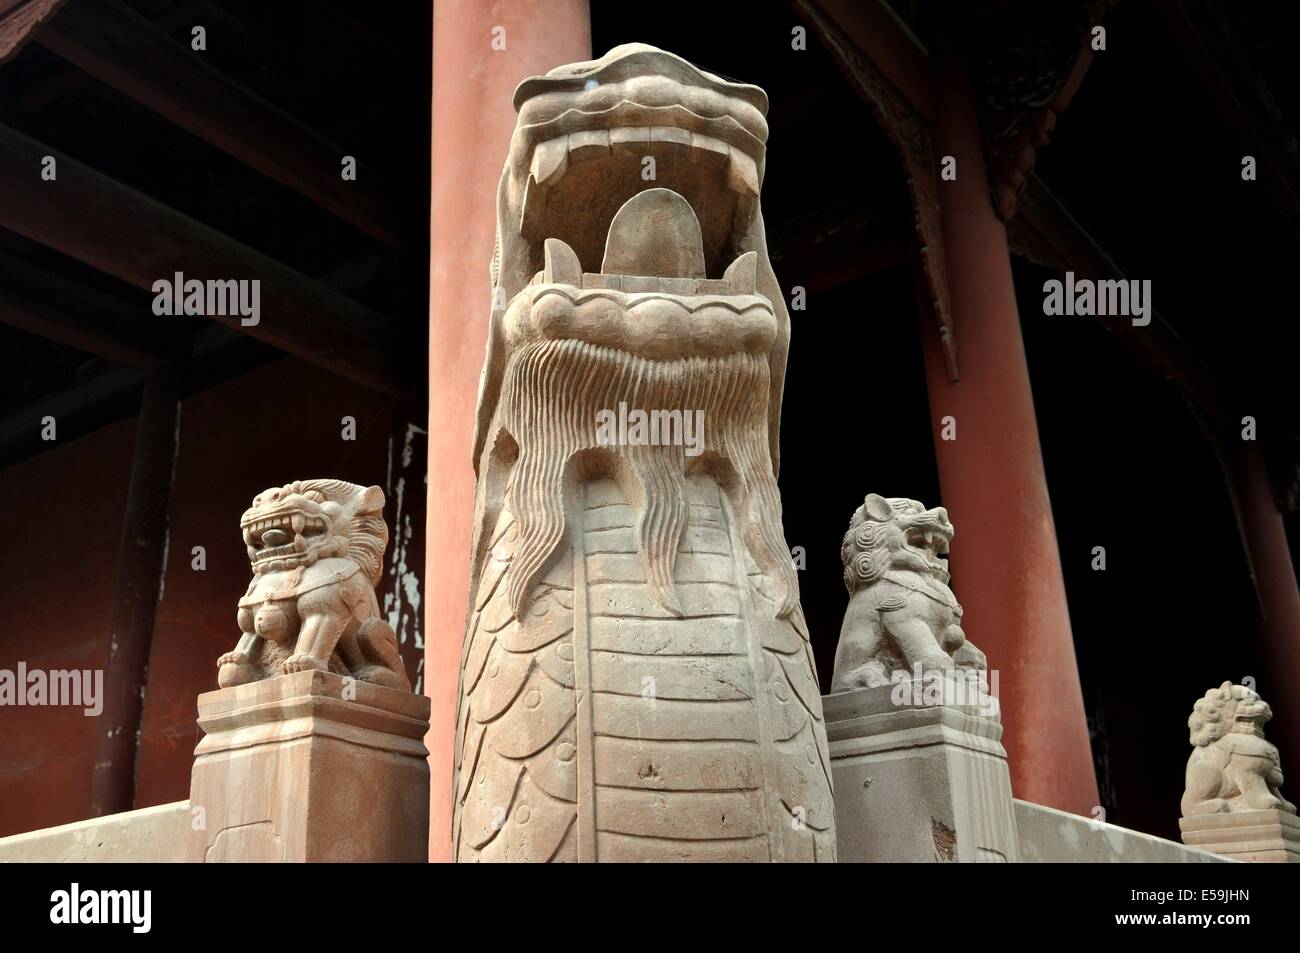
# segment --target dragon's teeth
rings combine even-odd
[[[543,140],[534,147],[530,164],[531,178],[540,186],[551,186],[565,175],[570,162],[584,162],[608,156],[612,152],[631,152],[642,156],[655,146],[668,143],[685,148],[690,161],[726,168],[727,187],[743,195],[758,197],[759,185],[757,163],[751,155],[719,138],[673,126],[627,126],[610,129],[584,130]]]
[[[650,127],[619,127],[610,130],[609,136],[612,150],[616,152],[631,152],[643,156],[650,141]]]
[[[713,165],[720,168],[730,160],[730,147],[727,143],[720,139],[692,132],[690,142],[692,147],[689,156],[692,161]]]
[[[727,167],[727,185],[734,191],[750,197],[757,198],[759,193],[759,182],[756,162],[753,158],[735,147],[730,147],[730,161]]]
[[[730,294],[756,294],[757,252],[749,251],[738,257],[726,270],[723,277]]]
[[[544,241],[544,281],[549,284],[554,283],[562,283],[581,287],[583,274],[581,265],[576,255],[568,245],[559,239],[549,238]]]
[[[607,157],[611,150],[610,134],[608,130],[591,130],[568,134],[567,145],[569,160],[581,162]]]
[[[530,170],[533,178],[539,185],[543,185],[552,178],[561,176],[567,167],[568,155],[568,136],[561,136],[539,143],[534,149]]]
[[[692,142],[692,135],[688,130],[672,126],[656,126],[650,128],[650,141],[656,143],[671,143],[682,146],[690,146]]]

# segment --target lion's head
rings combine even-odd
[[[1225,681],[1222,685],[1206,692],[1205,696],[1197,701],[1188,720],[1191,744],[1198,747],[1205,747],[1234,731],[1257,731],[1272,718],[1271,708],[1261,697],[1250,688]]]
[[[254,572],[258,574],[310,565],[325,557],[348,557],[358,564],[372,585],[376,585],[382,574],[382,557],[388,541],[388,531],[382,516],[385,498],[379,486],[364,487],[338,480],[305,480],[266,490],[256,496],[241,518],[240,525]]]
[[[927,509],[919,501],[903,498],[884,498],[873,493],[867,495],[863,504],[854,512],[841,547],[846,583],[850,595],[882,578],[890,569],[905,569],[930,575],[946,585],[949,578],[945,557],[955,531],[943,507]]]

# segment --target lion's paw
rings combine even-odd
[[[961,668],[982,671],[987,670],[987,659],[984,653],[969,642],[964,642],[953,654],[954,662]]]
[[[327,671],[327,663],[308,655],[293,655],[283,661],[281,667],[284,674],[291,674],[303,671],[316,670]]]
[[[957,666],[952,656],[940,652],[923,657],[916,663],[923,674],[935,671],[948,672],[954,670]]]
[[[407,692],[411,690],[409,681],[404,671],[398,672],[381,665],[372,665],[364,668],[356,673],[356,677],[359,681],[363,681],[383,687]]]
[[[232,652],[224,655],[218,660],[218,687],[227,688],[251,682],[257,680],[257,674],[253,667],[242,654]]]
[[[883,662],[877,659],[871,659],[847,673],[844,679],[844,683],[847,688],[868,688],[888,684],[890,680],[889,674]]]

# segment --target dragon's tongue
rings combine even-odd
[[[676,192],[663,188],[654,188],[639,193],[627,201],[615,215],[609,227],[601,273],[608,275],[628,275],[701,279],[706,277],[701,229],[697,216],[686,199]]]

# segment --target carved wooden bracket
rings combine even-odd
[[[49,20],[63,5],[65,0],[19,0],[16,4],[12,2],[0,2],[0,65],[18,54],[39,27]]]
[[[1034,165],[1037,149],[1047,144],[1058,119],[1075,94],[1092,59],[1091,32],[1101,21],[1109,0],[1080,0],[1059,4],[1018,0],[996,11],[983,14],[970,35],[969,51],[984,51],[971,62],[979,94],[985,153],[993,206],[1002,220],[1010,222]]]
[[[853,87],[864,99],[898,152],[903,165],[913,209],[923,268],[939,330],[946,366],[952,382],[959,381],[957,346],[953,328],[938,196],[938,176],[929,128],[920,114],[841,29],[810,0],[793,0],[793,5],[816,29]]]

